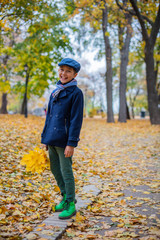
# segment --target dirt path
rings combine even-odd
[[[83,161],[82,165],[86,163],[86,170],[82,170],[87,182],[87,177],[97,175],[103,183],[102,192],[94,201],[92,205],[81,213],[85,218],[81,222],[77,220],[68,228],[67,232],[62,239],[92,239],[139,239],[144,240],[159,239],[160,235],[159,229],[160,223],[160,196],[159,189],[160,183],[159,179],[160,167],[160,156],[159,152],[160,146],[160,128],[156,126],[151,126],[148,121],[141,120],[131,121],[126,124],[107,124],[99,120],[87,121],[85,123],[82,135],[82,143],[77,154],[77,158],[81,157]]]

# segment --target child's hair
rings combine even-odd
[[[72,67],[71,67],[74,71],[75,75],[77,73],[75,69]]]
[[[76,74],[77,73],[74,67],[68,66],[74,70],[74,74]],[[58,70],[59,72],[59,70],[61,66],[60,66]],[[62,64],[62,66],[63,66],[63,65]],[[67,65],[66,64],[66,66],[67,66]]]

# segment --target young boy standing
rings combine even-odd
[[[63,199],[59,204],[55,206],[55,211],[60,212],[59,219],[67,219],[71,217],[76,214],[75,199],[75,183],[72,168],[72,157],[74,152],[74,148],[77,146],[79,139],[80,132],[82,124],[83,114],[83,94],[81,90],[77,87],[77,82],[75,78],[80,70],[80,64],[76,61],[70,58],[64,58],[59,64],[59,80],[56,85],[57,87],[52,93],[49,101],[45,124],[42,134],[42,138],[41,142],[47,146],[45,147],[49,150],[50,166],[52,172],[60,189]]]

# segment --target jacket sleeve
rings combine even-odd
[[[78,144],[80,132],[82,124],[83,118],[83,106],[84,102],[83,98],[83,94],[81,90],[79,90],[79,92],[75,94],[73,100],[71,109],[70,120],[70,124],[68,138],[67,145],[70,146],[76,147]]]
[[[44,133],[47,126],[48,118],[49,120],[50,109],[50,105],[51,95],[50,97],[48,105],[48,108],[46,116],[45,124],[43,130],[41,134],[41,138],[42,137]]]

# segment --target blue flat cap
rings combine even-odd
[[[73,59],[69,58],[65,58],[63,59],[62,59],[60,63],[59,62],[58,66],[66,65],[75,69],[76,72],[80,72],[79,71],[81,67],[81,66],[78,62]]]

